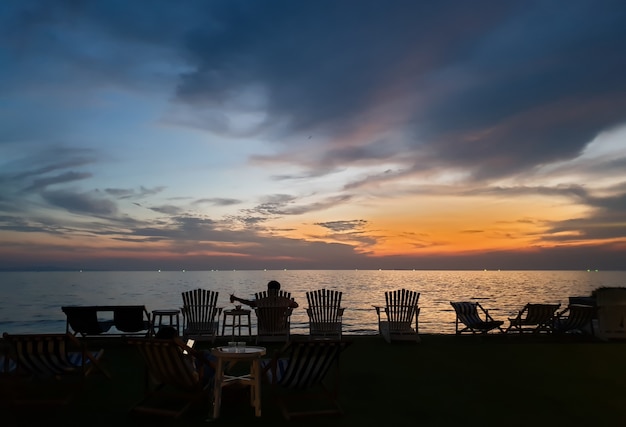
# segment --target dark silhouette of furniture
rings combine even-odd
[[[183,304],[181,311],[183,318],[183,336],[197,340],[208,340],[214,343],[219,331],[219,319],[223,308],[217,306],[219,292],[199,288],[182,293]]]
[[[128,338],[127,343],[136,348],[143,362],[145,368],[143,397],[131,407],[131,413],[164,416],[178,418],[195,404],[209,404],[211,395],[212,378],[204,371],[213,369],[208,359],[202,354],[184,343],[179,338],[165,339]]]
[[[262,362],[264,377],[270,385],[273,398],[280,408],[285,419],[296,417],[319,415],[339,415],[343,413],[339,400],[339,383],[340,377],[339,364],[341,352],[350,345],[350,341],[336,340],[309,340],[305,341],[290,341],[271,358]]]
[[[405,289],[385,292],[385,306],[374,306],[378,317],[379,332],[384,339],[389,343],[396,341],[420,341],[418,326],[418,318],[420,310],[418,304],[420,293]]]
[[[342,292],[334,290],[322,289],[306,292],[308,307],[306,310],[309,320],[309,335],[313,338],[332,338],[341,339],[342,333],[342,317],[345,309],[341,305]]]
[[[144,305],[111,305],[99,306],[63,306],[62,310],[66,315],[66,332],[84,337],[96,335],[117,336],[150,336],[152,333],[152,325],[151,318],[149,313]],[[109,319],[102,320],[105,315]]]
[[[555,315],[561,304],[538,304],[528,303],[518,312],[517,316],[509,319],[510,324],[506,330],[507,333],[512,331],[522,334],[526,332],[539,333],[543,332],[548,333],[552,333]]]
[[[501,327],[504,323],[504,321],[493,319],[487,310],[482,307],[480,303],[476,302],[450,302],[455,311],[456,316],[455,323],[455,333],[458,335],[464,332],[469,332],[473,334],[485,334],[494,329],[498,329],[502,332],[505,332]]]

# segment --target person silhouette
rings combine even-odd
[[[272,298],[274,303],[277,303],[292,308],[296,308],[300,305],[293,299],[280,294],[281,284],[275,280],[270,280],[267,285],[267,296],[264,296],[258,299],[246,299],[237,297],[233,294],[230,295],[230,303],[239,302],[249,306],[253,308],[257,307],[259,301],[268,298]]]

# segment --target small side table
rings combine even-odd
[[[217,358],[217,363],[213,395],[213,418],[217,419],[220,413],[221,403],[222,388],[234,384],[240,384],[250,387],[250,403],[254,408],[256,417],[261,417],[261,379],[260,358],[267,353],[265,347],[247,346],[245,347],[221,347],[213,348],[211,352]],[[250,364],[249,373],[237,376],[225,374],[226,366],[231,365],[238,362],[246,362]]]
[[[237,336],[241,337],[243,336],[252,337],[251,318],[251,310],[247,309],[233,309],[231,310],[224,310],[224,317],[222,325],[222,336],[224,336],[227,327],[231,328],[231,335],[233,339]],[[242,328],[247,329],[247,335],[242,335]]]
[[[153,330],[155,334],[159,331],[162,326],[171,326],[175,328],[178,334],[180,334],[179,324],[180,316],[180,309],[167,309],[165,310],[153,310],[152,312]],[[166,318],[168,323],[163,323]]]

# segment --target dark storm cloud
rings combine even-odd
[[[114,203],[107,199],[97,198],[90,194],[84,193],[78,193],[66,190],[61,190],[57,191],[45,191],[41,193],[41,197],[51,205],[74,213],[87,214],[98,216],[110,216],[117,213],[117,207]]]
[[[415,167],[460,167],[469,169],[477,178],[506,175],[547,162],[573,157],[601,131],[626,120],[626,80],[623,71],[626,67],[622,41],[626,38],[626,6],[621,2],[572,1],[565,5],[554,2],[368,2],[239,2],[211,14],[214,24],[190,33],[186,41],[195,70],[184,75],[178,91],[180,99],[198,105],[224,105],[235,98],[249,86],[263,87],[271,120],[287,124],[290,133],[318,131],[339,135],[363,124],[373,103],[390,98],[406,98],[405,125],[411,125],[413,139],[406,157],[414,159]],[[381,155],[380,141],[363,140],[358,148],[336,149],[334,155],[318,158],[319,166],[327,166],[328,157],[341,164]],[[402,148],[401,142],[384,139],[382,154]],[[289,144],[312,143],[304,139]]]

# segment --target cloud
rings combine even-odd
[[[57,191],[45,191],[41,193],[42,198],[51,205],[74,213],[87,214],[98,216],[111,216],[117,213],[117,207],[114,203],[107,199],[97,198],[90,194],[84,193],[79,193],[63,190]]]

